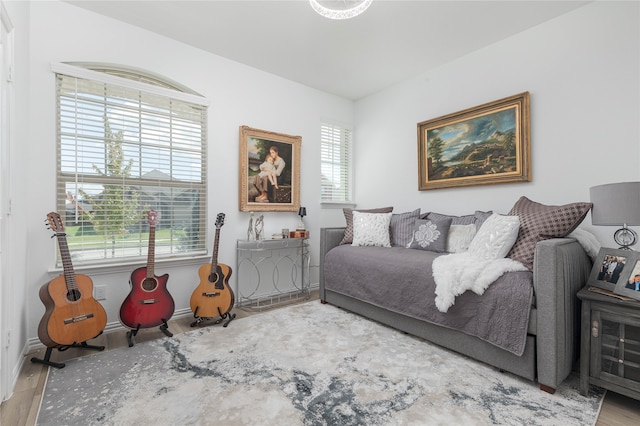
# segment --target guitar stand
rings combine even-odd
[[[172,334],[168,329],[168,325],[166,320],[164,319],[162,319],[163,323],[159,328],[166,336],[171,337],[173,336],[173,332]]]
[[[218,324],[226,319],[228,320],[222,326],[226,328],[232,320],[236,318],[236,314],[232,314],[229,312],[223,314],[218,307],[219,317],[213,324]],[[195,321],[190,324],[191,327],[194,327],[202,322],[206,320],[213,319],[212,317],[203,317],[197,316],[198,308],[200,307],[196,307],[194,314]]]
[[[134,346],[133,337],[135,337],[140,329],[140,323],[136,328],[129,331],[126,334],[129,348],[130,347]],[[173,333],[169,332],[167,320],[163,319],[162,320],[162,324],[159,328],[165,335],[169,337],[173,337]]]
[[[129,330],[126,334],[126,336],[129,348],[134,346],[133,340],[133,337],[136,336],[140,328],[140,324],[138,324],[138,325],[135,329]]]
[[[31,362],[44,364],[50,366],[57,368],[64,368],[66,363],[59,363],[51,361],[50,359],[53,348],[49,346],[46,351],[44,359],[41,359],[34,357],[31,358]],[[65,351],[73,347],[79,348],[90,349],[100,351],[104,350],[106,346],[90,345],[85,342],[81,342],[80,344],[74,343],[70,345],[61,346],[57,348],[59,352]]]
[[[232,320],[236,318],[236,314],[226,313],[222,315],[221,316],[219,322],[225,319],[227,319],[227,321],[222,326],[226,328]]]

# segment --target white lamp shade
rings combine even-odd
[[[624,182],[600,185],[590,188],[590,197],[593,204],[592,211],[592,225],[640,225],[640,182]]]

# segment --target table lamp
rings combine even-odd
[[[305,226],[303,222],[303,217],[306,216],[306,207],[300,207],[298,213],[298,214],[300,217],[299,222],[296,229],[299,230],[305,230]]]
[[[592,225],[600,225],[623,226],[614,233],[614,239],[616,243],[620,245],[620,249],[631,250],[630,246],[634,245],[637,240],[637,234],[632,229],[628,228],[629,225],[633,226],[640,225],[640,182],[625,182],[600,185],[590,188],[590,197],[593,204],[592,211]]]

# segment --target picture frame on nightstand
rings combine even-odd
[[[607,248],[601,248],[593,265],[588,282],[588,286],[593,286],[613,292],[614,292],[620,283],[623,287],[631,275],[634,268],[640,259],[640,253],[630,250]],[[638,295],[640,298],[640,291]]]
[[[640,259],[636,258],[630,265],[629,271],[629,275],[624,277],[625,279],[620,278],[616,284],[614,291],[614,293],[632,298],[640,301]]]

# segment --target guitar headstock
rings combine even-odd
[[[153,227],[154,226],[156,226],[157,220],[157,212],[153,210],[149,210],[148,213],[148,224]]]
[[[59,214],[55,212],[52,212],[47,215],[47,229],[50,229],[58,235],[64,235],[64,224]],[[52,234],[51,238],[55,237]]]
[[[65,230],[64,224],[61,217],[58,213],[54,212],[50,212],[47,216],[48,228],[52,230],[57,234],[64,234]]]
[[[223,213],[218,213],[217,218],[215,223],[215,227],[218,229],[220,229],[224,224],[225,214]]]

